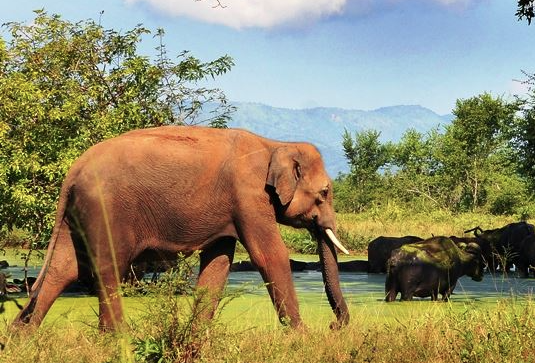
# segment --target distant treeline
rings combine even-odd
[[[454,119],[442,132],[437,129],[427,134],[422,134],[409,129],[398,143],[381,143],[379,139],[380,133],[373,130],[352,134],[347,130],[344,136],[343,147],[350,166],[350,172],[337,178],[335,184],[336,206],[338,211],[349,212],[361,212],[388,203],[396,203],[415,210],[439,208],[454,212],[477,211],[495,214],[518,214],[522,219],[535,215],[534,193],[535,188],[535,93],[532,88],[527,97],[509,101],[486,93],[467,99],[458,99],[453,113]],[[526,74],[528,84],[532,86],[535,76]]]

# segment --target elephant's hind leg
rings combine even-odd
[[[13,324],[17,326],[25,324],[30,324],[38,326],[42,321],[53,303],[68,285],[77,280],[78,276],[78,264],[76,259],[76,255],[71,235],[68,226],[63,222],[52,250],[48,254],[47,258],[40,274],[38,278],[32,287],[29,301],[19,313],[16,318]]]
[[[223,289],[227,280],[234,255],[236,242],[234,238],[228,237],[215,241],[215,243],[207,249],[203,250],[200,255],[200,270],[197,285],[197,289],[201,294],[196,306],[202,310],[199,313],[203,319],[210,319],[212,318],[219,303]]]

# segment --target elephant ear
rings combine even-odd
[[[297,183],[301,176],[301,167],[298,159],[299,153],[297,149],[298,148],[285,146],[275,149],[271,157],[266,184],[274,188],[279,198],[282,205],[287,205],[292,199],[297,187]]]

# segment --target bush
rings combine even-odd
[[[121,295],[127,297],[149,295],[160,295],[162,291],[176,295],[192,295],[195,278],[195,270],[198,265],[198,253],[195,254],[187,258],[182,254],[178,254],[175,264],[170,269],[159,274],[156,279],[148,279],[144,276],[133,276],[121,285]],[[145,276],[147,271],[143,271]]]
[[[367,250],[367,247],[370,241],[370,238],[347,230],[343,227],[339,227],[337,233],[339,239],[346,248],[353,251],[359,252],[363,252]]]
[[[281,226],[280,233],[281,231],[281,236],[287,247],[292,251],[297,253],[306,254],[317,254],[317,241],[314,240],[308,231],[291,228],[292,227]]]
[[[197,258],[186,258],[179,256],[177,266],[161,276],[157,283],[145,285],[142,291],[149,294],[145,299],[146,309],[139,318],[131,322],[134,357],[137,362],[163,363],[168,362],[191,362],[201,358],[203,349],[206,345],[218,343],[226,333],[225,327],[219,323],[219,315],[226,304],[234,298],[240,295],[240,290],[232,294],[226,293],[220,298],[220,306],[213,319],[209,320],[207,316],[212,306],[213,296],[205,289],[193,289],[193,270],[197,264]],[[183,296],[186,292],[190,296]]]
[[[32,235],[28,232],[24,230],[16,228],[10,231],[6,228],[0,231],[0,247],[5,248],[26,248],[24,249],[30,248],[34,239]]]
[[[10,38],[5,40],[0,37],[0,146],[0,228],[21,228],[46,241],[52,229],[57,200],[62,180],[73,161],[84,151],[94,144],[133,129],[173,124],[196,124],[203,123],[216,127],[224,127],[234,109],[227,101],[223,92],[218,89],[207,88],[208,81],[231,70],[234,61],[228,55],[209,62],[202,62],[185,50],[176,57],[168,54],[163,40],[164,31],[160,29],[155,32],[156,52],[155,56],[139,54],[140,43],[151,31],[139,25],[124,33],[104,28],[97,22],[91,20],[72,22],[64,20],[58,15],[49,15],[43,10],[37,10],[35,19],[26,23],[11,22],[3,25]],[[202,108],[210,105],[211,112]],[[199,82],[206,86],[198,87]]]

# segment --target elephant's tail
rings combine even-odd
[[[38,295],[52,259],[60,233],[62,226],[65,222],[66,212],[71,199],[73,187],[72,185],[68,185],[66,180],[61,189],[58,202],[54,225],[51,237],[48,244],[47,253],[43,263],[43,265],[32,287],[32,296]]]

